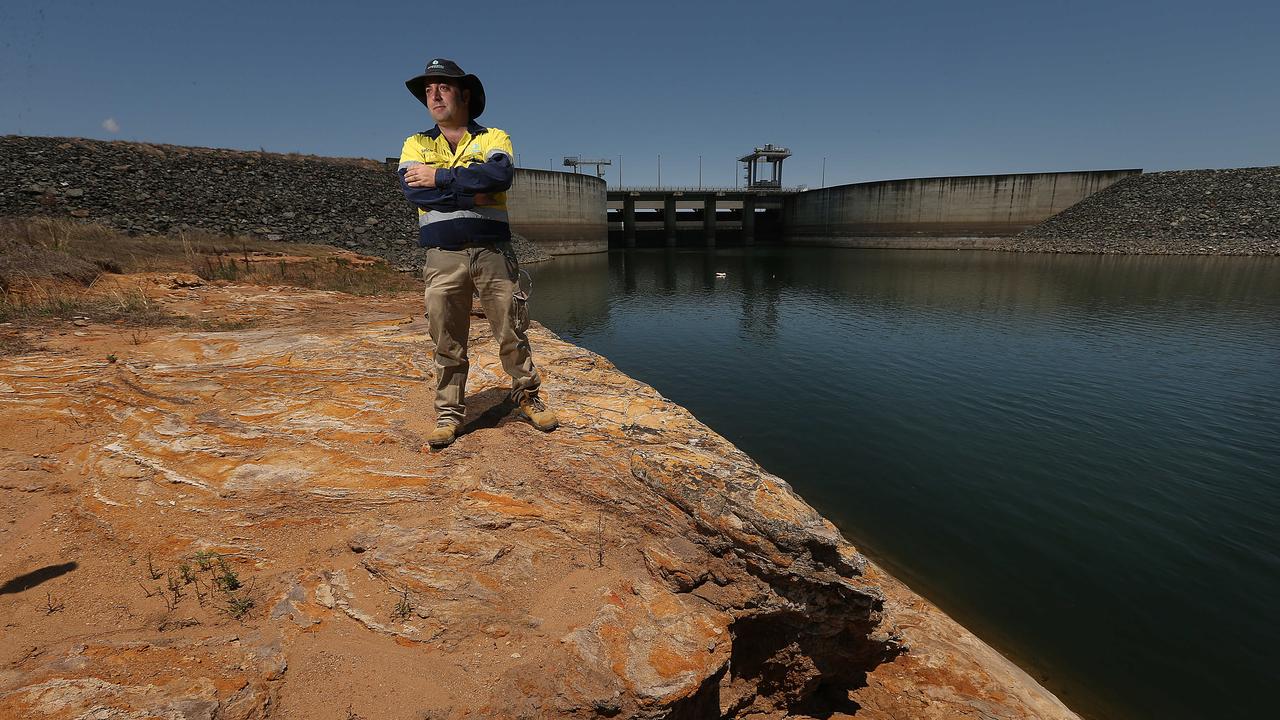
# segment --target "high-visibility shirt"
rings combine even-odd
[[[408,137],[404,143],[398,169],[401,187],[407,199],[418,208],[419,246],[457,249],[468,244],[510,240],[506,195],[514,176],[514,155],[510,137],[498,128],[486,128],[472,121],[456,147],[451,146],[438,127]],[[420,164],[436,167],[436,188],[410,188],[404,179],[407,169]],[[481,206],[476,203],[477,194],[484,194]]]

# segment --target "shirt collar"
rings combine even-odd
[[[467,130],[473,138],[488,131],[488,128],[480,125],[474,121],[469,121]],[[437,124],[422,134],[433,140],[438,139],[442,134]]]

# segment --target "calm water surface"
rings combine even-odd
[[[559,259],[529,268],[534,277],[533,316],[565,338],[607,356],[623,370],[681,404],[792,485],[868,554],[992,644],[1005,651],[1088,718],[1273,718],[1280,639],[1280,438],[1280,259],[1019,255],[971,251],[895,251],[759,248],[719,251],[630,251]]]

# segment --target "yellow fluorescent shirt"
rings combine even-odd
[[[514,155],[510,138],[504,131],[471,123],[456,146],[452,148],[438,127],[408,137],[404,142],[399,167],[402,190],[409,201],[418,208],[420,233],[419,244],[423,246],[458,247],[470,242],[509,239],[507,192],[514,178]],[[435,168],[436,188],[411,188],[404,179],[406,171],[418,164]]]

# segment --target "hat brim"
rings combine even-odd
[[[486,101],[484,88],[477,76],[470,74],[459,76],[454,76],[436,73],[429,75],[425,74],[416,76],[405,82],[408,91],[425,106],[429,108],[426,96],[425,89],[429,79],[445,79],[459,82],[462,88],[470,90],[469,119],[474,120],[480,116],[485,108]]]

